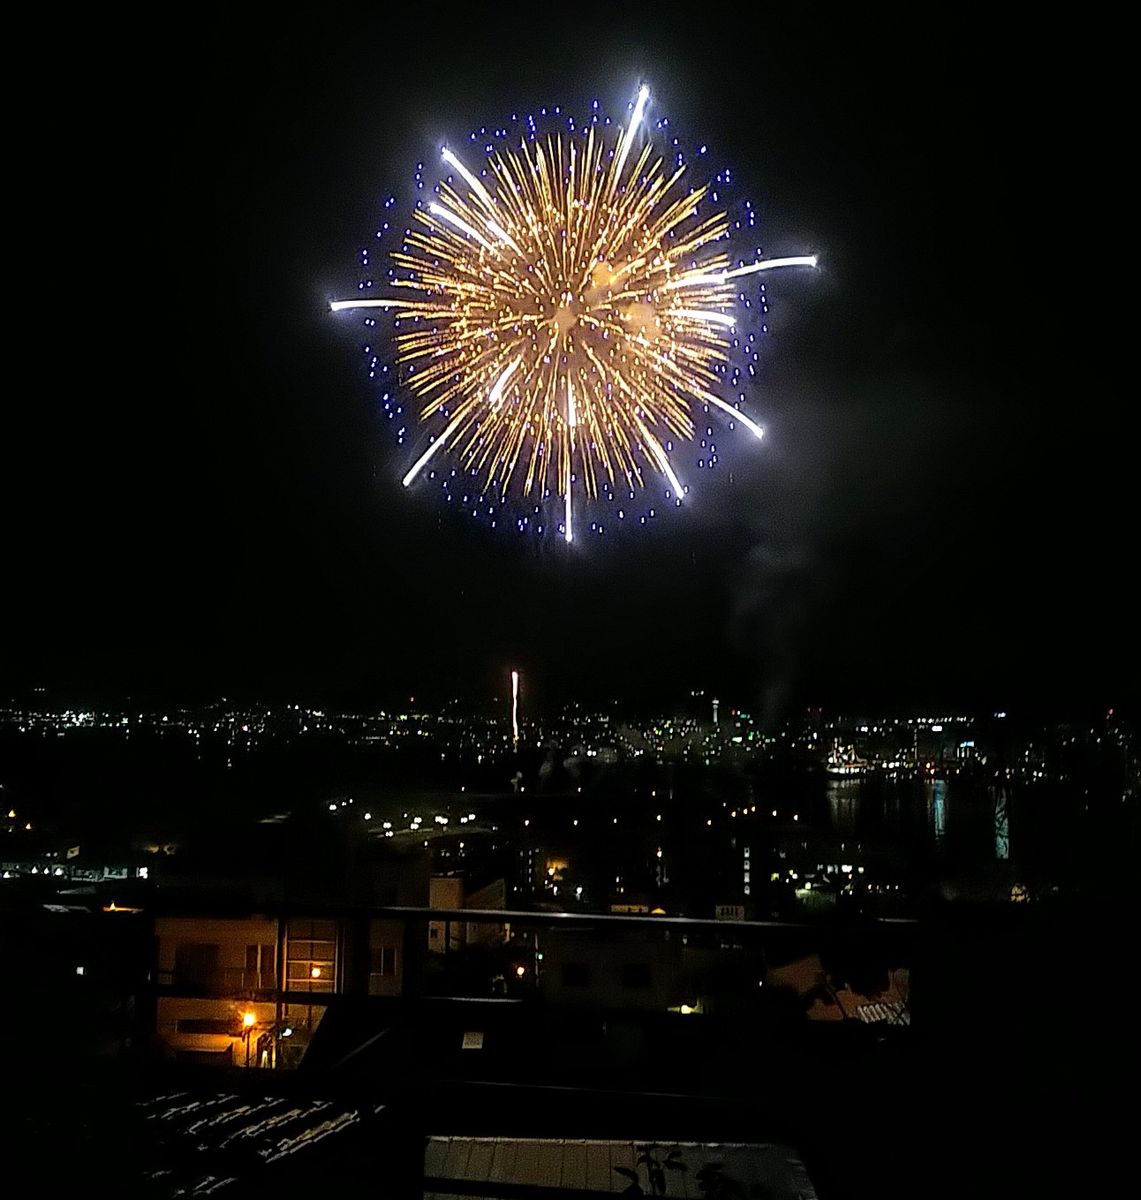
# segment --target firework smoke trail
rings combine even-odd
[[[442,164],[453,172],[435,188],[437,199],[418,206],[388,275],[389,297],[333,301],[332,310],[373,309],[392,313],[401,382],[418,400],[420,421],[444,427],[402,478],[409,487],[443,450],[491,512],[512,494],[532,503],[537,515],[552,492],[560,498],[561,532],[567,544],[575,540],[575,490],[586,504],[647,488],[656,476],[668,483],[667,497],[679,506],[687,490],[670,459],[675,445],[696,439],[695,411],[716,409],[760,439],[762,427],[717,393],[738,336],[739,279],[781,267],[816,267],[814,254],[731,263],[725,249],[732,221],[718,206],[717,182],[683,187],[686,168],[679,153],[669,167],[642,132],[650,89],[640,87],[628,123],[613,136],[596,123],[505,147],[486,146],[486,161],[475,172],[449,147],[441,151]]]

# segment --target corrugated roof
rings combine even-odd
[[[517,1200],[516,1187],[550,1189],[552,1195],[573,1196],[620,1194],[630,1185],[630,1177],[619,1173],[616,1167],[636,1171],[649,1196],[645,1167],[637,1164],[639,1153],[649,1143],[638,1141],[452,1137],[430,1137],[425,1151],[425,1200],[471,1195],[498,1200],[493,1184],[505,1184],[502,1200]],[[816,1193],[803,1163],[791,1148],[776,1144],[658,1142],[654,1155],[661,1160],[676,1150],[675,1160],[685,1168],[665,1170],[666,1197],[703,1197],[698,1171],[718,1163],[726,1177],[743,1185],[745,1195],[763,1195],[773,1200],[815,1200]],[[473,1192],[464,1192],[464,1183],[472,1183]]]

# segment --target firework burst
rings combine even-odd
[[[332,309],[376,308],[392,312],[401,383],[416,399],[421,420],[438,431],[402,479],[408,487],[446,451],[492,513],[516,494],[540,516],[553,495],[558,502],[556,525],[568,543],[574,538],[576,506],[631,495],[660,481],[667,501],[680,505],[686,490],[670,462],[673,446],[696,438],[695,414],[715,409],[759,439],[761,427],[719,394],[737,337],[740,277],[784,265],[816,265],[814,256],[737,263],[730,261],[732,220],[717,204],[716,185],[688,186],[682,154],[667,162],[640,133],[649,93],[643,86],[624,130],[591,123],[493,150],[477,176],[448,148],[441,159],[452,172],[436,189],[437,200],[417,207],[400,249],[393,253],[387,297],[334,301]]]

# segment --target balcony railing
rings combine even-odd
[[[206,996],[219,996],[276,990],[278,983],[276,971],[260,971],[241,968],[220,968],[209,971],[159,971],[158,976],[159,987],[168,987],[181,992],[191,992]]]

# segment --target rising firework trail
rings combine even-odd
[[[511,673],[512,703],[511,708],[512,734],[513,746],[517,745],[519,737],[518,710],[519,688],[519,672],[514,669]]]
[[[441,470],[448,495],[491,515],[512,501],[526,513],[516,524],[555,525],[568,543],[574,540],[581,507],[609,501],[623,519],[625,497],[659,486],[666,502],[679,506],[688,489],[674,467],[675,448],[698,439],[697,418],[713,410],[760,439],[764,430],[743,411],[742,368],[730,366],[743,347],[752,353],[747,374],[755,378],[755,334],[745,331],[753,303],[738,281],[776,268],[817,265],[815,255],[731,261],[735,223],[719,199],[730,172],[691,187],[682,153],[660,154],[642,127],[651,93],[642,86],[624,129],[594,119],[539,137],[535,129],[497,149],[488,141],[484,161],[468,164],[448,146],[440,154],[444,177],[431,202],[418,204],[388,273],[385,295],[333,301],[332,310],[371,309],[392,315],[400,385],[413,395],[432,438],[402,478],[405,486]],[[700,467],[718,461],[709,426]]]

